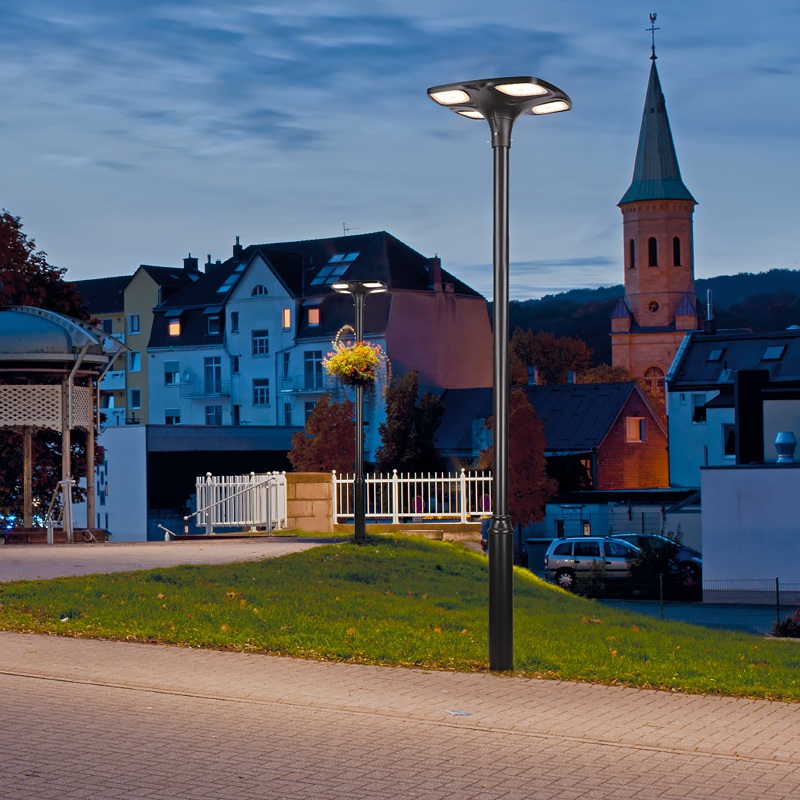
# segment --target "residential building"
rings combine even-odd
[[[612,312],[612,364],[628,369],[634,377],[648,382],[653,396],[663,398],[664,378],[687,331],[698,329],[698,321],[694,283],[693,212],[696,201],[682,180],[653,49],[648,86],[631,184],[618,204],[623,216],[624,272],[625,293]]]
[[[125,288],[130,280],[130,276],[117,276],[105,278],[91,279],[74,282],[76,288],[86,301],[94,323],[124,345],[126,338],[125,311]],[[121,348],[109,370],[105,374],[100,384],[100,406],[106,425],[117,425],[124,424],[126,413],[126,382],[127,348]]]
[[[100,401],[105,427],[149,422],[148,397],[149,364],[146,351],[152,326],[153,308],[184,286],[199,278],[198,260],[190,256],[184,260],[184,268],[141,265],[132,276],[125,276],[77,281],[75,285],[87,302],[90,312],[104,330],[126,345],[100,383]]]
[[[537,417],[543,422],[546,445],[545,451],[551,473],[562,476],[562,487],[569,481],[570,487],[606,491],[663,488],[668,486],[667,433],[645,395],[634,381],[620,383],[535,386],[524,387]],[[483,389],[446,390],[441,397],[447,409],[437,434],[437,445],[441,453],[453,464],[474,462],[480,452],[491,444],[491,437],[484,423],[491,414],[491,390]]]
[[[774,442],[779,431],[793,431],[800,437],[800,380],[800,328],[782,331],[762,333],[727,331],[716,333],[693,332],[686,337],[667,376],[667,411],[669,422],[669,450],[670,486],[700,488],[702,467],[754,463],[773,463],[778,460]],[[737,401],[744,413],[736,414]]]
[[[368,279],[385,281],[389,292],[369,297],[365,305],[364,338],[384,348],[397,375],[417,368],[420,385],[425,389],[491,385],[491,331],[485,298],[441,268],[439,258],[426,258],[384,231],[324,239],[243,246],[237,240],[230,259],[213,263],[209,255],[204,276],[160,304],[155,310],[148,351],[150,422],[165,424],[303,426],[321,394],[330,393],[337,399],[352,393],[327,377],[322,363],[339,331],[355,322],[352,297],[335,293],[329,285],[337,280]],[[368,394],[366,444],[368,456],[378,445],[378,426],[384,411],[379,388]]]

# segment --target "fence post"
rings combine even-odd
[[[399,524],[399,487],[397,470],[394,468],[392,479],[392,520],[393,524]]]
[[[213,535],[213,523],[210,504],[218,499],[213,491],[212,474],[208,471],[206,480],[207,490],[207,501],[205,515],[205,526],[207,535]]]
[[[338,486],[336,469],[331,471],[332,481],[332,521],[334,526],[338,523]]]
[[[468,498],[467,483],[465,469],[462,467],[460,475],[461,501],[461,523],[467,523]]]

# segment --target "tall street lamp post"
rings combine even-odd
[[[355,426],[356,441],[355,446],[354,514],[354,542],[362,545],[366,540],[366,486],[364,472],[364,385],[359,383],[355,387],[355,409],[356,413]],[[355,308],[355,338],[357,342],[363,341],[363,323],[365,302],[367,295],[387,292],[387,285],[380,281],[369,281],[349,280],[331,284],[331,288],[338,293],[352,295]]]
[[[493,481],[492,516],[488,532],[489,576],[489,666],[492,671],[513,670],[513,530],[508,513],[509,369],[508,346],[509,262],[508,235],[508,204],[509,192],[508,169],[512,126],[521,114],[541,115],[570,110],[572,101],[563,91],[545,81],[528,76],[476,80],[433,87],[427,90],[431,99],[461,115],[473,119],[484,119],[489,122],[494,159],[493,297],[494,307],[493,354]]]

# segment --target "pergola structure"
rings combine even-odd
[[[70,474],[71,430],[78,429],[87,430],[87,519],[90,525],[94,517],[94,482],[95,436],[98,425],[97,385],[124,344],[95,326],[60,314],[36,308],[19,306],[0,309],[0,429],[11,429],[23,433],[23,526],[31,529],[33,522],[32,472],[32,436],[35,429],[50,429],[60,432],[62,439],[62,482],[75,478]]]

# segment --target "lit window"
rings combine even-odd
[[[130,351],[128,354],[128,372],[137,372],[141,370],[141,353],[137,351]]]
[[[282,327],[285,331],[291,328],[291,308],[282,308]]]
[[[252,333],[252,355],[255,356],[267,355],[269,352],[269,334],[268,330],[254,330]]]
[[[319,326],[320,322],[320,308],[308,308],[308,326]]]
[[[168,335],[171,337],[176,337],[180,336],[181,332],[181,325],[179,319],[170,319],[168,322]]]
[[[253,406],[264,406],[269,405],[269,379],[253,379]]]
[[[262,296],[266,296],[268,293],[267,288],[263,285],[259,284],[254,286],[251,292],[251,297]]]
[[[178,385],[180,381],[179,366],[179,361],[167,361],[164,365],[164,384],[168,386]]]
[[[626,417],[625,421],[626,427],[626,442],[642,442],[645,440],[644,433],[644,425],[645,421],[643,417]]]
[[[139,334],[141,331],[141,326],[140,315],[137,313],[133,313],[128,316],[128,330],[129,334]]]

